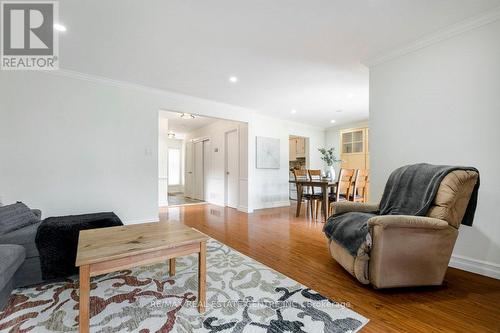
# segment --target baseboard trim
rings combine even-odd
[[[142,219],[128,220],[122,221],[124,224],[125,225],[137,224],[144,223],[159,222],[159,218],[158,216],[156,217]]]
[[[286,207],[290,206],[290,201],[288,200],[284,201],[280,201],[270,202],[263,203],[260,207],[254,209],[262,209],[273,208],[282,207]]]
[[[486,276],[497,279],[500,279],[500,265],[493,263],[485,261],[474,259],[458,255],[452,255],[449,265],[451,267],[470,272]]]
[[[238,206],[237,210],[245,213],[253,213],[253,209],[249,208],[245,206]]]

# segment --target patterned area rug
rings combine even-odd
[[[207,312],[203,315],[199,315],[196,308],[197,282],[197,255],[177,258],[176,276],[169,278],[168,273],[168,263],[152,265],[95,277],[91,282],[91,332],[232,332],[356,332],[367,323],[367,319],[258,262],[212,239],[207,243]],[[78,281],[76,276],[74,280],[15,290],[4,311],[0,313],[0,331],[5,332],[73,332],[78,329]]]

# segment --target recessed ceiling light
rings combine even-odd
[[[67,31],[67,28],[63,25],[57,23],[56,22],[53,26],[54,29],[58,31],[63,32]]]
[[[351,93],[346,96],[348,97],[346,98],[351,99],[355,97],[355,94]]]
[[[291,114],[296,114],[297,112],[297,110],[293,109],[291,110]]]
[[[334,119],[330,120],[330,124],[331,122],[332,124],[336,122],[336,120],[332,120]]]
[[[180,116],[181,118],[186,119],[194,119],[195,117],[194,115],[187,113],[182,113]]]
[[[238,82],[238,78],[235,76],[231,76],[229,79],[230,82],[234,83]]]
[[[341,113],[343,111],[339,109],[340,110],[336,110],[337,113]]]

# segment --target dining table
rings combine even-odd
[[[300,216],[300,212],[303,194],[304,188],[318,187],[321,188],[322,198],[322,203],[323,217],[325,221],[328,217],[329,205],[329,193],[331,188],[336,189],[338,183],[336,180],[326,179],[309,180],[307,179],[292,179],[288,181],[291,183],[296,184],[297,188],[297,200],[296,217]]]

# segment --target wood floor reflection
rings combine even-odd
[[[212,237],[338,302],[348,302],[353,310],[370,319],[370,323],[361,331],[366,332],[500,332],[500,281],[451,268],[447,272],[445,286],[437,287],[384,290],[375,290],[369,286],[361,285],[338,265],[329,255],[322,229],[323,224],[301,216],[296,219],[294,207],[276,208],[261,210],[251,214],[247,214],[231,209],[208,204],[181,207],[165,208],[160,211],[160,220],[165,221],[180,221],[203,232]]]

